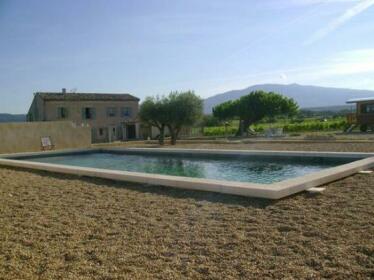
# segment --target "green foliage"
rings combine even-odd
[[[204,136],[225,136],[225,127],[223,126],[218,126],[214,127],[204,127],[204,128],[203,132]],[[237,128],[235,127],[227,127],[227,134],[228,136],[233,135],[237,132]]]
[[[321,118],[341,117],[345,117],[347,114],[352,113],[352,109],[348,108],[344,108],[339,110],[329,110],[327,106],[327,109],[322,108],[318,110],[304,109],[302,109],[300,110],[298,115],[302,118],[320,117]]]
[[[266,118],[273,119],[277,116],[283,115],[286,116],[294,116],[298,111],[298,106],[294,100],[277,93],[260,91],[254,91],[247,95],[243,96],[239,100],[225,102],[213,108],[213,115],[222,120],[232,119],[238,117],[241,121],[239,125],[240,134],[248,131],[249,126],[258,122]]]
[[[164,133],[167,122],[168,121],[166,112],[167,106],[166,107],[167,101],[165,97],[161,98],[157,96],[155,97],[147,97],[143,102],[140,107],[139,112],[139,116],[142,122],[149,124],[148,125],[157,127],[160,131],[159,142],[162,146],[164,143]]]
[[[203,114],[203,100],[199,97],[192,91],[182,92],[171,92],[167,98],[167,108],[166,112],[167,118],[167,125],[170,131],[171,137],[171,143],[172,145],[176,144],[176,140],[180,131],[183,126],[191,126],[197,122],[201,118]]]
[[[167,113],[167,121],[168,125],[176,128],[180,128],[183,126],[190,126],[196,123],[202,116],[203,106],[203,102],[201,98],[196,95],[193,91],[181,92],[174,91],[170,93],[166,100],[167,106],[166,115]]]
[[[362,126],[361,124],[359,128],[361,132],[366,132],[368,128],[369,127],[365,124],[362,124]]]
[[[213,108],[213,116],[219,119],[220,120],[226,120],[233,119],[236,115],[237,117],[237,112],[238,100],[233,101],[231,100],[226,102],[225,102],[218,105]]]
[[[154,126],[159,127],[167,122],[166,108],[165,103],[166,105],[166,101],[165,97],[159,98],[161,97],[157,96],[155,97],[147,97],[140,106],[139,112],[139,116],[142,121],[150,125]]]
[[[306,120],[300,123],[290,123],[292,122],[284,123],[275,123],[270,127],[279,128],[283,128],[285,132],[291,133],[298,132],[326,131],[343,130],[347,124],[345,118],[336,118],[338,119],[333,119],[325,121],[315,120]],[[269,126],[264,124],[254,125],[254,129],[259,132],[263,132]]]
[[[336,118],[325,121],[321,121],[317,119],[307,119],[301,122],[292,122],[291,120],[285,121],[279,121],[272,123],[266,123],[254,124],[253,129],[257,132],[262,133],[268,128],[283,128],[286,133],[293,134],[301,132],[327,131],[345,130],[347,124],[345,118]],[[204,136],[225,136],[225,126],[217,126],[215,127],[204,127]],[[227,135],[234,135],[237,130],[233,127],[227,127]]]
[[[186,92],[172,92],[167,96],[163,96],[162,98],[156,97],[147,97],[140,107],[139,115],[142,121],[150,125],[158,127],[160,130],[160,139],[163,138],[165,125],[168,127],[171,135],[171,140],[172,144],[175,144],[179,133],[183,126],[191,126],[197,122],[201,118],[203,109],[203,102],[201,98],[195,95],[194,91],[188,91]],[[164,142],[160,140],[160,145]]]
[[[204,127],[208,127],[219,126],[223,123],[218,118],[212,115],[204,115],[202,118],[200,124],[199,122],[199,126]]]
[[[247,120],[251,123],[255,123],[265,118],[265,117],[272,118],[279,115],[287,115],[291,116],[296,114],[298,110],[298,106],[293,100],[289,98],[273,92],[255,91],[248,95],[242,96],[239,100],[237,109],[239,118],[243,120]]]

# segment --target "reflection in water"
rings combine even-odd
[[[283,169],[284,168],[280,165],[269,163],[266,165],[256,165],[254,166],[248,165],[248,170],[252,171],[253,172],[262,173],[273,172],[277,172]]]
[[[222,180],[261,183],[272,183],[299,176],[349,162],[349,159],[344,162],[331,159],[328,160],[320,158],[315,159],[297,158],[299,159],[287,158],[251,157],[215,157],[180,155],[122,154],[100,153],[83,154],[49,157],[43,157],[28,159],[33,161],[42,162],[108,169],[150,173],[203,178]]]
[[[186,161],[180,158],[159,158],[154,161],[146,159],[142,159],[144,167],[143,172],[150,173],[166,174],[171,175],[191,177],[197,177],[204,178],[204,170],[202,170],[200,165],[197,163]]]

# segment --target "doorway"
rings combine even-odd
[[[136,137],[136,126],[133,124],[129,125],[126,125],[126,133],[127,139],[135,139]]]

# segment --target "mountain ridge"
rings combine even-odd
[[[353,98],[374,97],[374,90],[367,90],[344,88],[327,87],[310,85],[302,85],[294,83],[290,84],[278,84],[271,83],[267,84],[259,84],[247,87],[247,88],[236,90],[232,90],[217,94],[205,99],[204,102],[204,114],[211,114],[213,107],[225,101],[237,99],[244,95],[248,94],[252,91],[258,90],[271,91],[279,93],[292,98],[298,103],[301,108],[323,107],[330,106],[338,106],[346,104],[346,100]]]
[[[14,114],[4,113],[0,113],[0,123],[9,122],[22,122],[26,121],[26,115],[24,114]]]

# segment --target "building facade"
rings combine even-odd
[[[27,121],[70,121],[74,123],[78,126],[87,126],[91,127],[93,143],[104,142],[110,142],[118,140],[127,140],[139,138],[139,129],[140,127],[138,119],[139,99],[129,94],[74,93],[67,93],[65,89],[61,92],[38,92],[34,94],[34,98],[27,115]]]

